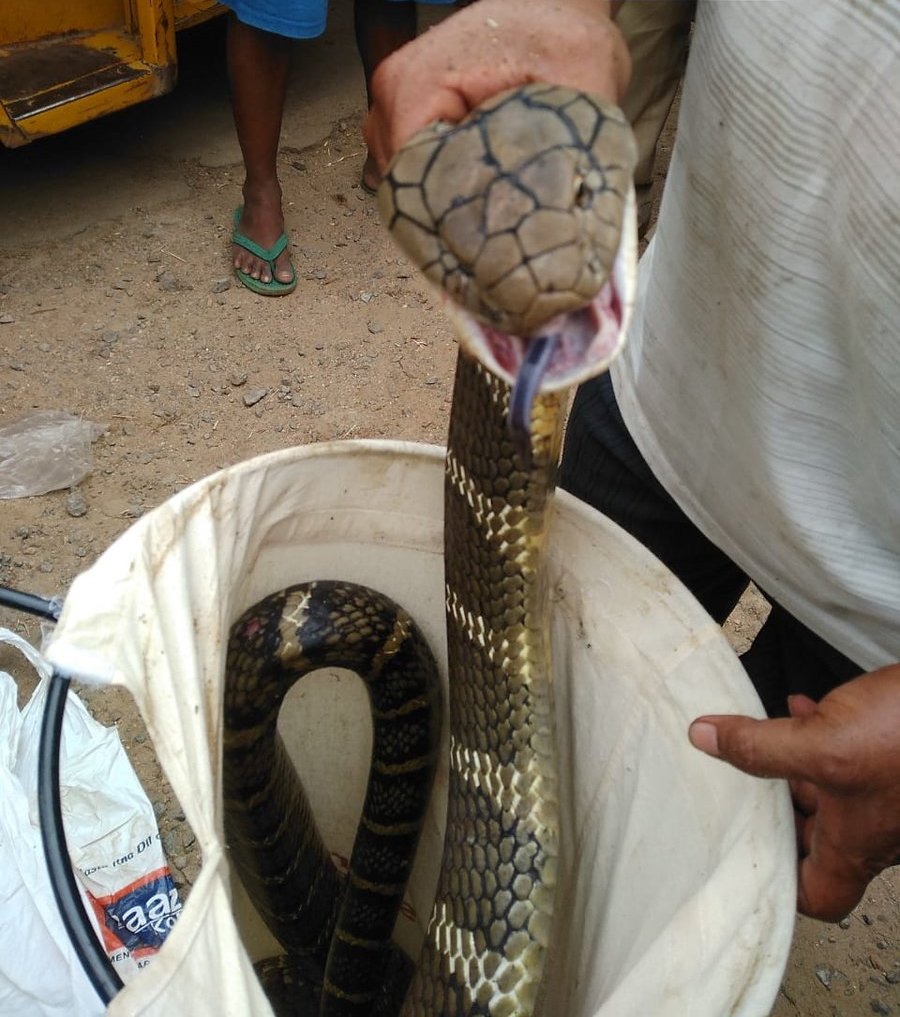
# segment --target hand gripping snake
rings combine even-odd
[[[549,636],[549,593],[543,558],[568,388],[607,366],[620,347],[633,294],[635,238],[631,176],[635,158],[633,138],[621,112],[593,96],[536,83],[497,97],[452,128],[438,123],[415,136],[395,157],[378,192],[380,213],[400,246],[444,293],[460,339],[445,470],[445,574],[448,647],[450,760],[446,834],[434,909],[410,985],[411,963],[389,944],[434,773],[440,700],[431,653],[406,611],[375,592],[340,581],[304,584],[272,595],[246,612],[231,629],[226,678],[223,778],[228,846],[248,893],[286,953],[260,968],[277,1013],[395,1017],[526,1017],[536,1012],[551,936],[558,853],[558,803]],[[352,668],[369,688],[374,733],[371,774],[347,878],[339,876],[321,841],[297,776],[274,729],[280,702],[298,676],[326,665]]]

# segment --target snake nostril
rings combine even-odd
[[[588,207],[591,203],[593,195],[593,190],[584,177],[579,176],[575,178],[574,187],[574,203],[581,209]]]

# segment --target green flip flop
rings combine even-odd
[[[233,223],[232,242],[269,264],[272,277],[267,283],[257,279],[240,269],[235,268],[235,275],[242,284],[253,292],[268,296],[280,296],[289,294],[297,287],[297,272],[291,262],[292,279],[286,283],[275,278],[275,261],[288,246],[289,240],[286,233],[282,233],[273,245],[267,249],[262,247],[237,229],[244,206],[238,206],[233,213]]]

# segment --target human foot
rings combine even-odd
[[[360,183],[363,190],[370,194],[375,194],[381,181],[381,177],[375,159],[371,154],[367,154],[367,157],[363,167]]]
[[[251,195],[245,186],[245,204],[235,210],[232,255],[233,264],[239,280],[253,290],[270,294],[290,292],[296,286],[296,274],[290,259],[289,243],[285,232],[279,192],[271,195]]]

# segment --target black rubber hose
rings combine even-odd
[[[51,676],[41,728],[38,755],[38,805],[44,853],[54,897],[70,940],[84,971],[104,1005],[108,1005],[123,985],[98,938],[82,903],[67,848],[61,809],[59,759],[62,723],[70,681],[55,672]]]
[[[62,609],[62,604],[59,600],[46,598],[36,595],[12,589],[4,586],[0,586],[0,606],[8,607],[36,615],[52,621],[57,621]]]

